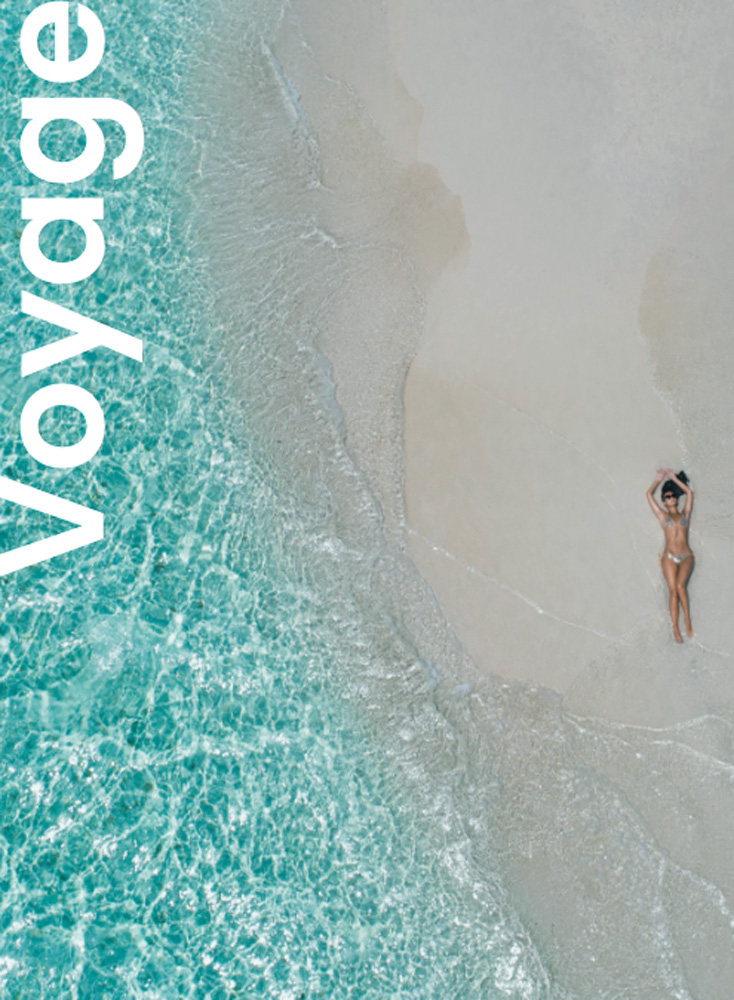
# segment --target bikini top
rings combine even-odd
[[[687,527],[687,520],[684,514],[679,521],[679,526],[683,527]],[[666,517],[664,523],[665,526],[672,526],[676,523],[669,517]]]

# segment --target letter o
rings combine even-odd
[[[63,383],[45,386],[35,392],[25,403],[20,420],[21,438],[28,452],[33,458],[45,465],[56,468],[71,468],[82,464],[92,458],[100,448],[104,437],[105,427],[104,416],[100,405],[91,393],[79,386]],[[47,410],[56,406],[65,406],[77,409],[85,417],[86,429],[81,440],[74,445],[58,446],[48,444],[42,437],[39,430],[40,419]]]

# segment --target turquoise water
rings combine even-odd
[[[67,92],[121,97],[140,113],[147,134],[143,161],[130,177],[113,183],[108,163],[74,191],[105,198],[106,257],[95,277],[77,286],[48,289],[25,273],[19,257],[19,197],[57,194],[25,173],[18,151],[21,97],[53,93],[52,85],[34,82],[19,60],[17,37],[28,5],[7,5],[2,14],[3,106],[2,376],[3,474],[105,512],[105,541],[1,579],[0,993],[11,998],[357,998],[550,997],[544,970],[492,871],[473,863],[470,837],[452,802],[466,778],[460,739],[434,699],[436,674],[379,583],[390,560],[371,498],[339,447],[338,421],[329,408],[328,377],[286,308],[259,307],[248,319],[218,304],[194,207],[208,148],[195,89],[215,11],[180,0],[140,4],[111,1],[100,10],[108,45],[100,70]],[[77,470],[42,469],[24,450],[17,427],[24,400],[49,381],[69,381],[89,389],[103,405],[108,431],[99,455]],[[19,382],[19,353],[46,341],[48,330],[19,316],[20,289],[41,294],[145,339],[144,366],[100,350]],[[5,504],[0,537],[4,550],[52,530],[50,518]],[[58,225],[45,233],[48,254],[74,256],[75,234]],[[77,439],[79,422],[57,425],[51,413],[41,429],[56,444]],[[76,138],[56,128],[45,137],[48,149],[72,155]],[[261,277],[242,267],[241,283],[252,303],[263,303]],[[267,178],[253,173],[261,221],[268,210]],[[322,486],[331,477],[349,485],[352,507]],[[284,284],[299,282],[298,260],[277,273]],[[292,409],[297,416],[284,443],[282,417]],[[289,455],[311,453],[312,461],[288,465]],[[252,5],[252,33],[266,15]],[[297,368],[304,383],[283,377]]]

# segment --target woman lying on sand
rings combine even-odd
[[[693,496],[686,474],[682,471],[676,475],[672,469],[659,469],[655,480],[646,493],[649,504],[663,529],[665,538],[665,550],[660,558],[663,572],[670,594],[669,605],[675,641],[681,643],[682,639],[678,626],[679,606],[682,606],[687,636],[693,635],[690,619],[689,604],[686,589],[687,581],[693,568],[694,558],[688,544],[688,534]],[[657,486],[667,476],[661,492],[664,507],[654,500],[653,494]],[[678,513],[678,500],[683,494],[686,498],[682,514]]]

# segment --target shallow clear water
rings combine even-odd
[[[2,175],[4,192],[2,414],[5,425],[3,474],[105,511],[105,541],[2,579],[0,796],[0,989],[7,997],[283,997],[534,997],[548,994],[542,967],[492,875],[477,879],[456,847],[465,839],[444,791],[427,786],[417,795],[407,772],[441,767],[450,728],[431,701],[432,675],[374,587],[382,543],[369,496],[343,455],[322,453],[353,479],[372,528],[360,544],[358,516],[299,484],[277,449],[268,407],[291,405],[275,379],[288,358],[268,348],[267,328],[256,338],[216,305],[191,207],[205,145],[190,107],[199,35],[208,30],[206,10],[177,0],[155,4],[109,3],[100,12],[108,39],[102,68],[68,92],[119,97],[139,111],[147,131],[144,159],[130,178],[113,183],[108,163],[74,192],[105,197],[106,257],[95,277],[76,286],[47,288],[24,272],[19,256],[19,197],[58,194],[26,175],[18,154],[20,96],[54,93],[52,85],[34,82],[19,60],[17,41],[23,10],[3,11],[3,64],[11,68],[3,95]],[[24,450],[17,427],[24,399],[49,381],[69,381],[91,390],[105,410],[107,433],[101,452],[85,466],[70,471],[42,469]],[[50,330],[19,315],[20,288],[44,295],[145,339],[144,365],[99,350],[19,382],[20,352],[45,342]],[[410,698],[410,715],[439,749],[419,765],[375,737],[380,682],[394,675]],[[5,504],[0,535],[6,549],[53,530],[50,518]],[[333,436],[326,374],[315,365],[310,413]],[[58,225],[44,233],[45,252],[66,260],[76,252],[76,233]],[[241,375],[255,371],[263,398],[240,403],[232,391],[233,353]],[[60,444],[79,437],[79,421],[59,425],[50,414],[41,429]],[[57,128],[44,138],[55,155],[71,155],[75,136]],[[271,315],[274,341],[283,347],[283,316]]]

